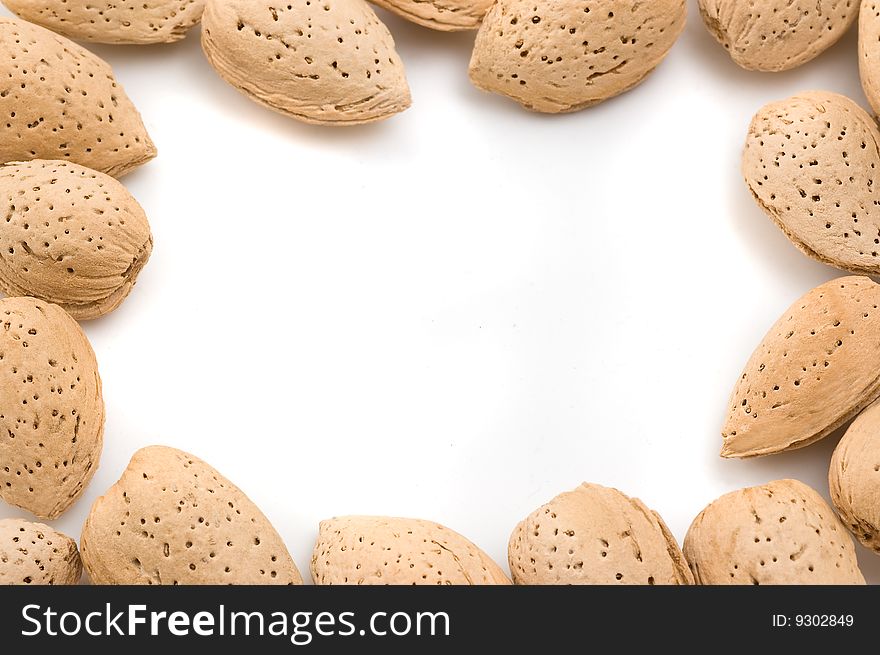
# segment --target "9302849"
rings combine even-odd
[[[833,628],[838,627],[849,628],[855,626],[855,617],[851,614],[820,614],[776,614],[772,615],[772,627],[777,628]]]

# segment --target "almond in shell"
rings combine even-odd
[[[733,60],[742,68],[760,71],[782,71],[792,69],[813,59],[835,43],[847,32],[859,13],[859,0],[762,0],[758,2],[745,2],[741,0],[699,0],[699,7],[706,26],[712,34],[729,52]]]
[[[728,405],[729,412],[722,430],[723,441],[722,456],[739,458],[767,455],[803,447],[820,440],[851,419],[880,395],[880,285],[865,277],[850,276],[833,280],[813,289],[794,303],[768,332],[747,363],[736,384]]]
[[[849,427],[834,451],[829,471],[829,483],[832,500],[843,522],[864,546],[880,554],[880,469],[880,403],[875,403],[861,414]]]
[[[350,516],[321,521],[319,536],[313,552],[311,572],[316,585],[482,585],[511,584],[505,574],[483,551],[461,535],[439,524],[423,520],[385,517]]]
[[[736,491],[723,496],[704,509],[693,522],[684,541],[684,554],[692,569],[697,583],[705,585],[773,585],[796,584],[835,585],[864,585],[865,581],[857,563],[854,545],[847,531],[821,496],[808,486],[796,480],[780,480],[761,486]]]
[[[419,25],[440,31],[449,31],[472,30],[478,29],[483,18],[494,2],[490,0],[371,0],[375,4],[397,14],[410,21]]]
[[[641,501],[627,496],[617,490],[593,484],[583,484],[575,490],[561,494],[532,513],[515,528],[509,541],[509,562],[515,584],[532,585],[685,585],[693,583],[693,579],[679,547],[660,516],[646,507]]]
[[[860,76],[863,89],[868,101],[875,113],[880,112],[880,2],[876,0],[862,0],[859,16],[859,38],[858,42],[859,54]]]
[[[80,550],[84,566],[94,584],[157,585],[259,584],[274,585],[302,584],[301,577],[281,538],[256,505],[231,482],[203,461],[183,451],[161,446],[150,446],[135,453],[119,481],[94,503],[83,528]]]
[[[76,544],[72,539],[48,526],[19,519],[2,519],[0,523],[0,585],[74,585],[79,582],[82,572],[82,566]]]
[[[478,88],[507,96],[534,111],[553,113],[576,111],[596,104],[627,91],[638,84],[657,67],[671,48],[685,25],[686,7],[684,0],[653,0],[649,2],[632,2],[621,0],[535,2],[524,0],[498,0],[488,12],[478,33],[470,65],[470,78]]]
[[[829,265],[855,273],[880,274],[880,206],[876,197],[880,176],[880,132],[874,120],[858,105],[844,96],[825,92],[807,92],[764,106],[752,120],[745,146],[742,169],[746,182],[759,206],[800,250],[810,257]]]
[[[100,379],[94,353],[79,324],[58,306],[28,296],[0,299],[0,498],[13,505],[26,509],[40,518],[53,519],[65,512],[81,494],[97,468],[102,449],[104,420],[104,407]]]
[[[291,4],[271,5],[262,0],[208,0],[203,18],[202,47],[209,61],[221,77],[248,97],[276,111],[308,123],[327,125],[356,125],[385,119],[410,107],[410,95],[403,68],[390,33],[365,0],[329,0],[324,2],[296,1]]]
[[[106,175],[69,162],[35,160],[28,162],[0,165],[0,200],[6,208],[6,221],[0,221],[0,289],[7,295],[36,297],[59,305],[77,320],[92,319],[108,313],[120,305],[129,293],[152,250],[152,239],[148,222],[143,210],[121,183]]]
[[[183,38],[189,29],[198,23],[204,7],[204,0],[133,0],[76,2],[65,0],[2,0],[7,8],[21,18],[73,39],[102,43],[119,44],[147,44],[172,42]]]
[[[135,107],[117,82],[109,65],[95,55],[69,40],[41,27],[16,19],[0,17],[0,117],[0,163],[38,159],[70,161],[118,177],[155,157],[156,150]]]

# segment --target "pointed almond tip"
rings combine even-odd
[[[733,459],[741,457],[741,454],[737,452],[735,448],[731,447],[730,438],[725,437],[722,447],[720,451],[720,457],[726,459]]]

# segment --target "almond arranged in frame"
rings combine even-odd
[[[439,524],[423,520],[385,517],[349,516],[321,521],[319,536],[313,552],[311,571],[314,582],[319,585],[480,585],[511,584],[502,570],[480,549],[461,535]]]
[[[868,100],[875,113],[880,112],[880,0],[862,0],[861,8],[859,16],[859,50],[860,76],[863,89]]]
[[[742,68],[760,71],[782,71],[792,69],[813,59],[839,40],[854,22],[859,12],[859,0],[826,0],[820,3],[813,0],[763,0],[759,3],[739,0],[699,0],[699,7],[705,23],[711,33],[729,52],[733,60]]]
[[[532,513],[515,528],[509,541],[509,561],[514,583],[524,585],[590,585],[613,584],[636,585],[693,585],[693,579],[679,547],[660,516],[646,507],[641,501],[627,496],[617,490],[593,484],[583,484],[572,491],[561,494]]]
[[[385,119],[410,107],[410,95],[402,63],[395,50],[392,37],[365,0],[329,0],[322,2],[299,0],[276,6],[261,0],[208,0],[203,19],[202,46],[209,61],[223,79],[252,99],[272,109],[308,123],[328,125],[354,125]]]
[[[92,0],[88,3],[63,0],[2,0],[7,8],[21,18],[72,38],[100,43],[123,44],[143,44],[172,42],[183,38],[191,27],[198,23],[204,7],[204,0],[123,0],[111,2],[107,0]]]
[[[493,0],[372,0],[373,3],[395,13],[412,22],[435,30],[447,31],[474,30],[478,29],[484,16],[493,4]]]
[[[851,276],[836,279],[815,288],[796,301],[774,325],[750,358],[736,384],[729,403],[729,413],[723,428],[722,457],[749,457],[767,455],[803,447],[822,439],[856,415],[880,395],[880,285],[865,277]]]
[[[81,541],[83,565],[95,584],[161,585],[254,584],[286,585],[302,583],[301,577],[280,536],[253,502],[232,483],[203,461],[189,454],[169,447],[151,446],[136,452],[119,481],[94,503],[84,526]]]
[[[97,468],[102,449],[104,421],[104,405],[95,355],[79,325],[58,306],[29,297],[0,299],[0,498],[13,505],[24,508],[41,518],[53,519],[65,512],[81,494]]]
[[[81,578],[82,566],[76,544],[72,539],[48,526],[19,519],[2,519],[0,523],[0,585],[76,585]]]
[[[152,239],[147,219],[139,204],[118,181],[104,174],[68,162],[35,160],[30,162],[0,165],[0,200],[7,209],[5,221],[0,221],[0,289],[7,295],[36,297],[59,305],[77,319],[93,319],[112,311],[127,297],[152,249]]]
[[[75,43],[46,29],[15,19],[0,17],[0,122],[0,163],[38,159],[71,161],[117,177],[155,157],[156,150],[134,106],[116,81],[108,64]]]
[[[808,92],[766,106],[757,113],[750,126],[743,157],[743,174],[754,197],[763,210],[801,251],[819,261],[853,273],[880,274],[880,210],[876,198],[880,174],[880,131],[872,118],[854,102],[837,94],[822,92]]]
[[[626,91],[640,83],[665,57],[684,27],[687,8],[684,0],[657,0],[635,3],[622,0],[558,0],[554,2],[525,0],[498,0],[488,12],[478,33],[470,65],[470,78],[478,88],[510,97],[529,109],[549,113],[576,111],[596,104]]]
[[[854,545],[847,531],[821,496],[808,486],[796,480],[779,480],[765,485],[741,490],[724,495],[704,509],[692,523],[684,542],[684,554],[692,569],[697,583],[705,585],[780,585],[784,584],[863,585],[865,581],[858,567]]]
[[[863,545],[875,552],[880,553],[880,479],[880,403],[875,403],[861,414],[850,426],[834,451],[829,471],[829,483],[832,500],[843,522]]]

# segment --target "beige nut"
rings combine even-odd
[[[190,454],[169,447],[151,446],[136,452],[119,481],[94,503],[83,528],[81,551],[84,566],[94,584],[161,585],[256,584],[279,585],[302,584],[301,577],[281,538],[256,505],[238,488],[209,465]]]
[[[313,552],[310,571],[316,585],[480,585],[511,584],[502,570],[480,549],[461,535],[439,524],[415,519],[362,516],[348,516],[321,521],[318,539]]]
[[[391,35],[365,0],[335,0],[274,6],[262,0],[208,0],[203,18],[202,47],[209,61],[223,79],[250,98],[276,111],[308,123],[327,125],[353,125],[382,120],[410,107],[410,95],[403,68]]]
[[[79,325],[58,306],[29,297],[0,299],[0,451],[0,498],[13,505],[21,507],[41,518],[54,519],[67,510],[81,494],[97,468],[101,453],[104,422],[104,406],[95,354]]]
[[[813,489],[796,480],[780,480],[761,486],[744,489],[724,495],[704,509],[695,519],[685,538],[684,553],[699,585],[780,585],[784,584],[859,585],[866,584],[857,564],[855,548],[849,535],[832,510]]]
[[[794,244],[808,256],[826,264],[855,273],[880,274],[880,208],[875,200],[875,188],[880,182],[880,131],[874,121],[863,109],[847,98],[828,92],[807,92],[763,107],[753,119],[747,136],[742,167],[745,179],[757,203]]]
[[[0,163],[38,159],[71,161],[117,177],[154,158],[157,152],[136,109],[114,77],[107,63],[73,42],[41,27],[16,19],[0,17],[0,117]]]
[[[35,160],[30,162],[0,165],[0,201],[6,209],[6,221],[0,221],[0,290],[7,295],[36,297],[57,304],[78,320],[98,318],[117,308],[128,295],[152,250],[152,237],[147,219],[140,205],[116,179],[69,162]]]
[[[494,4],[492,0],[370,0],[375,4],[400,16],[414,23],[440,31],[476,30],[489,9]]]
[[[880,554],[880,403],[875,403],[861,414],[850,426],[834,451],[829,471],[829,483],[832,500],[843,522],[863,545]]]
[[[199,22],[204,6],[203,0],[93,0],[87,2],[77,2],[65,0],[2,0],[7,8],[21,18],[73,39],[102,43],[119,44],[147,44],[172,42],[184,38],[188,30]]]
[[[864,92],[875,113],[880,112],[880,0],[862,0],[859,18],[859,38],[858,42],[859,54],[860,76]]]
[[[569,112],[589,107],[626,91],[640,83],[665,57],[684,27],[686,15],[685,0],[655,0],[635,3],[619,0],[534,2],[530,0],[498,0],[488,12],[478,33],[470,65],[470,78],[477,88],[507,96],[531,110],[549,113]]]
[[[850,276],[836,279],[815,288],[796,301],[771,328],[746,365],[735,386],[729,402],[729,412],[722,430],[722,457],[740,458],[767,455],[803,447],[822,439],[856,415],[880,395],[880,285],[865,277]]]
[[[660,516],[646,507],[641,501],[627,496],[615,489],[585,483],[572,491],[561,494],[532,513],[515,528],[509,541],[509,563],[515,584],[527,585],[593,585],[612,584],[635,585],[693,585],[693,579],[679,547]]]
[[[76,544],[72,539],[48,526],[19,519],[1,519],[0,524],[0,585],[76,585],[81,578],[82,566]]]
[[[813,59],[839,40],[854,22],[859,12],[859,0],[762,0],[756,3],[739,0],[699,0],[699,7],[705,23],[711,33],[729,52],[733,60],[742,68],[760,71],[782,71],[792,69]]]

